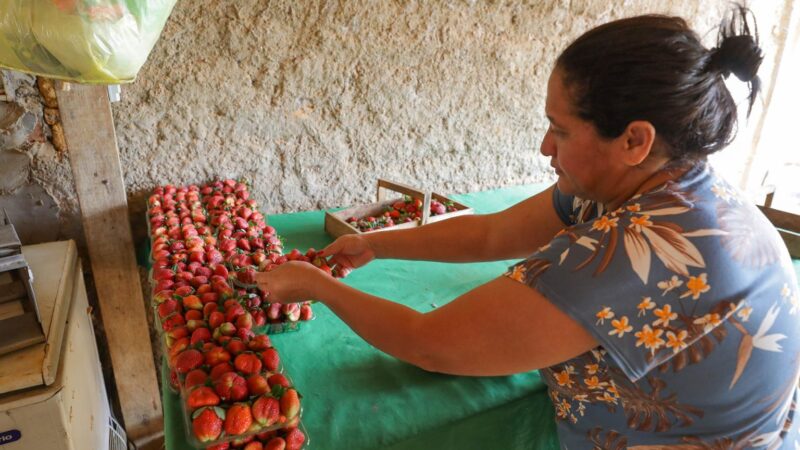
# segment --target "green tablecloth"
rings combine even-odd
[[[314,309],[317,318],[296,332],[273,336],[272,342],[279,350],[286,370],[303,396],[303,422],[310,438],[309,449],[332,450],[391,449],[395,450],[454,449],[558,449],[553,410],[538,372],[505,377],[460,377],[429,373],[388,356],[366,343],[323,305],[315,304]],[[344,282],[364,291],[400,302],[421,311],[428,311],[501,274],[512,262],[457,264],[380,260],[352,273]],[[286,249],[322,248],[332,240],[323,230],[324,212],[314,211],[268,216],[269,222],[285,240]],[[501,210],[543,189],[544,185],[530,185],[478,193],[454,196],[456,200],[473,207],[478,214]],[[166,449],[171,450],[191,449],[185,439],[179,398],[165,389],[163,396]]]

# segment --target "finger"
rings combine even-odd
[[[342,248],[342,244],[341,244],[339,239],[337,239],[337,240],[330,244],[324,248],[318,254],[330,255],[334,255],[339,252]]]

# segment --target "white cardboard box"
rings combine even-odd
[[[103,450],[108,448],[110,411],[97,350],[80,262],[75,255],[75,246],[71,240],[23,247],[23,252],[34,273],[34,284],[40,309],[67,310],[63,324],[55,320],[47,327],[48,343],[44,349],[37,350],[38,360],[32,360],[29,352],[22,350],[3,356],[0,360],[0,374],[5,370],[5,378],[0,376],[0,393],[20,384],[9,370],[27,360],[29,365],[40,367],[41,383],[37,386],[12,391],[0,395],[0,450]],[[60,352],[49,349],[51,339],[61,345]],[[30,378],[31,368],[26,376]],[[60,266],[62,270],[52,270]],[[40,293],[48,293],[39,298]]]

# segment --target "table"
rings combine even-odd
[[[303,396],[303,421],[310,439],[308,449],[347,450],[387,449],[393,450],[456,449],[495,449],[514,450],[558,448],[553,409],[538,371],[504,377],[458,377],[427,372],[382,353],[362,340],[322,304],[314,304],[316,319],[294,332],[272,336],[272,342],[280,352],[285,369]],[[424,312],[439,306],[467,291],[500,275],[513,261],[467,264],[452,264],[390,260],[377,260],[348,276],[343,282],[369,293],[394,300]],[[286,249],[322,248],[333,240],[323,230],[324,210],[268,216],[268,220],[284,240]],[[501,210],[544,189],[546,185],[527,185],[484,192],[452,196],[456,200],[474,208],[477,214]],[[178,396],[162,389],[166,450],[192,449],[186,441]]]

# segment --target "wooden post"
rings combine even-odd
[[[82,221],[99,301],[101,315],[107,337],[113,370],[125,427],[130,439],[137,443],[144,442],[163,432],[163,417],[141,286],[135,258],[124,184],[111,109],[106,87],[64,83],[58,83],[56,91],[82,216]]]

